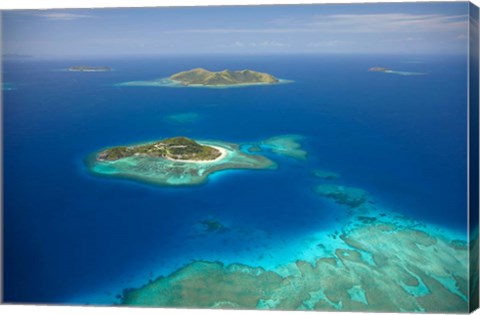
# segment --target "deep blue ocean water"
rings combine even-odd
[[[136,284],[134,277],[157,277],[160,271],[176,267],[193,259],[221,258],[231,261],[245,253],[258,256],[274,250],[270,245],[333,226],[345,211],[314,195],[311,187],[320,182],[310,175],[313,168],[341,173],[343,183],[368,190],[376,201],[387,208],[425,222],[466,234],[467,135],[467,56],[223,56],[37,61],[4,61],[4,81],[13,83],[16,89],[3,92],[4,176],[4,290],[6,302],[41,303],[110,303],[122,289]],[[274,171],[229,171],[216,174],[204,185],[188,187],[157,187],[129,181],[94,177],[86,170],[84,159],[88,154],[105,147],[182,135],[198,139],[213,139],[239,143],[255,141],[283,134],[305,135],[304,147],[310,154],[306,162],[270,154],[280,167]],[[295,80],[291,84],[224,89],[139,87],[115,87],[115,83],[160,78],[196,67],[218,70],[247,68],[270,73],[280,78]],[[206,218],[215,218],[239,231],[235,239],[219,241],[212,237],[195,236],[195,224]],[[79,64],[112,66],[116,71],[101,73],[84,73],[57,71]],[[429,75],[411,76],[367,72],[374,65],[401,71],[425,72]],[[199,120],[182,124],[169,122],[165,117],[177,113],[198,113]],[[256,234],[268,244],[263,250],[249,243],[249,237]]]

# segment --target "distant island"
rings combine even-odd
[[[368,70],[371,72],[385,72],[392,71],[392,70],[382,67],[373,67]]]
[[[229,70],[225,70],[217,72],[209,71],[202,68],[197,68],[191,70],[177,73],[170,76],[169,79],[173,81],[178,82],[183,85],[189,86],[191,85],[214,86],[243,85],[244,84],[273,84],[281,82],[277,78],[267,73],[258,72],[250,70],[233,71]]]
[[[382,73],[399,75],[404,76],[420,76],[427,75],[427,73],[419,72],[399,71],[390,69],[383,67],[373,67],[368,70],[370,72],[378,72]]]
[[[168,159],[175,161],[213,161],[223,156],[224,154],[224,149],[212,146],[202,145],[189,138],[183,137],[174,137],[152,143],[130,147],[122,146],[110,148],[102,152],[98,155],[98,159],[112,161],[132,156],[144,156]]]
[[[33,58],[33,56],[32,55],[20,54],[12,53],[8,53],[6,54],[2,54],[2,59],[6,60],[17,59],[26,59]]]
[[[248,154],[242,152],[239,145],[231,143],[218,141],[198,141],[183,137],[175,137],[153,142],[127,146],[119,146],[108,148],[92,154],[87,157],[86,164],[91,173],[98,176],[119,178],[133,180],[163,186],[176,186],[200,184],[206,181],[210,174],[219,171],[237,169],[275,169],[277,164],[262,155]]]
[[[87,66],[81,65],[83,66],[73,66],[69,68],[68,67],[68,71],[79,72],[107,72],[112,70],[110,67],[106,66],[97,66],[99,67],[93,66]]]
[[[11,91],[16,90],[16,85],[14,83],[10,82],[2,82],[1,87],[2,87],[2,91]]]
[[[168,77],[146,81],[132,81],[115,84],[117,86],[138,86],[161,87],[172,87],[211,88],[227,88],[244,87],[262,85],[272,85],[290,83],[294,81],[277,78],[270,74],[246,69],[237,71],[225,70],[216,72],[207,70],[202,68],[196,68],[191,70],[176,73]]]

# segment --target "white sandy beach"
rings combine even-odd
[[[220,151],[220,156],[213,160],[189,160],[173,159],[169,158],[167,159],[173,161],[177,162],[190,163],[202,164],[206,164],[211,163],[218,162],[228,156],[228,150],[222,147],[218,146],[211,145],[207,144],[203,144],[201,145],[206,145],[210,147],[214,148]]]

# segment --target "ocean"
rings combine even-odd
[[[467,239],[467,56],[350,55],[186,56],[93,58],[88,60],[27,60],[3,61],[4,80],[11,87],[3,91],[4,227],[4,301],[8,303],[85,304],[114,304],[125,289],[139,286],[159,276],[164,276],[194,260],[233,262],[270,268],[311,255],[303,250],[317,232],[335,230],[350,214],[345,208],[315,194],[312,188],[322,181],[311,175],[316,168],[341,174],[337,182],[369,191],[376,207],[397,213]],[[126,180],[92,176],[84,162],[88,155],[103,148],[179,136],[197,139],[247,143],[287,134],[303,135],[302,146],[308,153],[306,161],[267,153],[278,165],[277,170],[234,170],[214,173],[205,184],[179,187],[157,186]],[[117,86],[122,82],[152,80],[197,67],[216,71],[250,69],[268,73],[294,82],[286,84],[222,89]],[[71,65],[111,66],[114,71],[86,73],[63,71]],[[204,220],[217,220],[228,230],[209,233],[200,226]],[[374,66],[424,75],[404,75],[367,71]]]

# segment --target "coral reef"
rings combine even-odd
[[[325,197],[333,199],[336,203],[349,206],[351,208],[355,208],[365,203],[368,199],[368,193],[362,189],[340,185],[324,184],[315,187],[314,189],[315,193]]]
[[[263,141],[259,145],[263,148],[269,150],[276,154],[283,155],[297,159],[307,159],[307,153],[304,149],[303,151],[300,141],[304,139],[304,137],[300,135],[283,135],[281,136],[272,137]]]
[[[317,258],[315,264],[299,260],[272,270],[238,264],[225,265],[219,262],[194,261],[166,277],[161,277],[141,288],[125,290],[122,301],[124,305],[210,308],[238,308],[242,309],[323,310],[399,312],[466,312],[468,308],[467,298],[468,276],[467,264],[468,246],[456,246],[443,237],[429,234],[411,227],[406,227],[388,222],[347,226],[340,236],[343,245],[330,254]]]
[[[162,158],[154,156],[144,155],[133,155],[113,160],[98,159],[98,153],[93,154],[87,158],[86,163],[91,173],[99,176],[128,179],[158,185],[171,186],[192,185],[204,183],[210,174],[219,171],[235,169],[274,169],[277,165],[265,157],[259,155],[247,154],[241,152],[238,145],[224,142],[205,141],[197,142],[203,146],[214,147],[222,151],[222,155],[214,160],[208,161],[187,160]]]
[[[315,177],[320,179],[333,180],[338,179],[341,177],[340,174],[333,172],[321,170],[315,170],[312,172]]]

